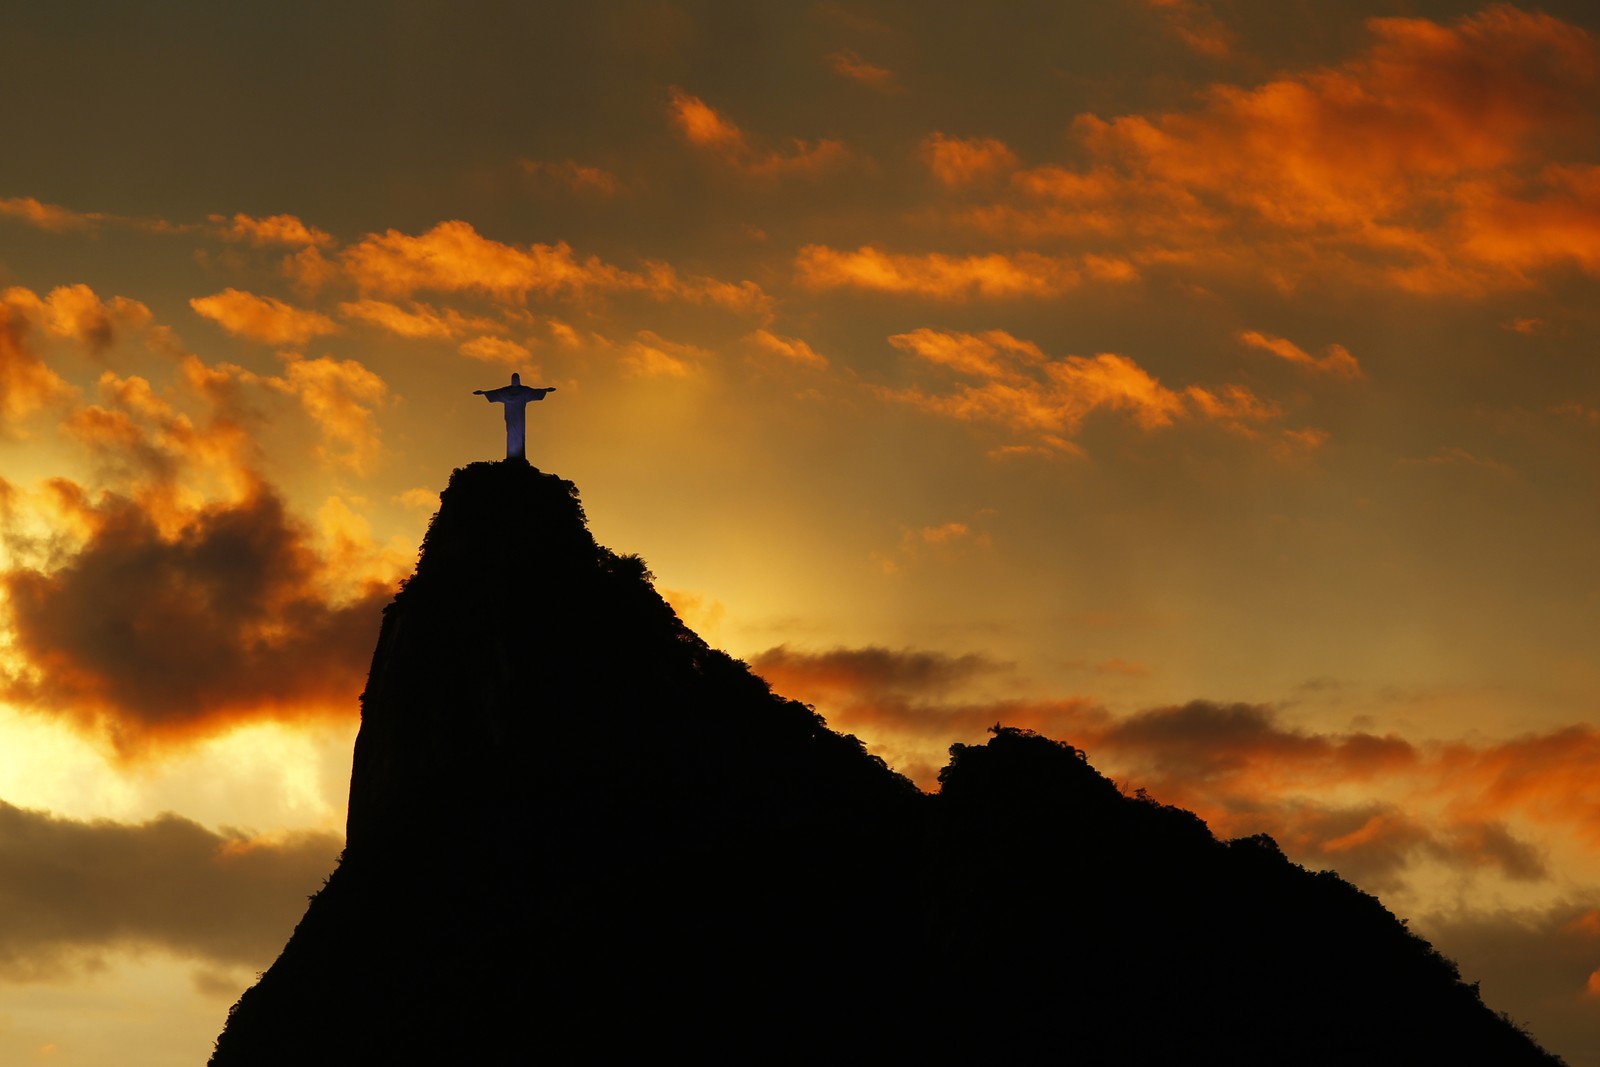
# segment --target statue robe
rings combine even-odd
[[[525,458],[525,405],[530,402],[541,400],[554,389],[531,388],[518,383],[482,392],[487,401],[503,404],[507,435],[506,452],[507,458]]]

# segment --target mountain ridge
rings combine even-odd
[[[806,706],[778,696],[746,666],[700,641],[655,591],[643,560],[601,548],[589,534],[575,485],[517,460],[457,469],[423,543],[416,571],[383,614],[355,745],[346,850],[275,964],[234,1005],[211,1062],[216,1067],[293,1062],[604,1060],[675,1051],[710,1060],[802,1061],[846,1052],[894,1060],[1022,1060],[1057,1053],[1090,1063],[1171,1063],[1209,1051],[1232,1063],[1560,1063],[1478,999],[1453,966],[1370,897],[1331,873],[1304,872],[1264,837],[1219,842],[1195,815],[1117,790],[1074,746],[998,725],[986,745],[954,745],[937,794],[924,794]]]

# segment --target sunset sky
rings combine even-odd
[[[503,455],[501,411],[472,393],[510,380],[559,390],[529,410],[529,460],[577,483],[598,540],[643,558],[686,623],[930,789],[950,743],[979,741],[997,720],[1074,743],[1121,785],[1197,811],[1223,838],[1266,831],[1306,867],[1337,869],[1459,962],[1487,999],[1576,1067],[1600,1063],[1600,18],[1590,0],[1542,4],[1201,0],[973,4],[902,0],[767,4],[617,0],[606,4],[37,4],[6,7],[0,218],[0,1062],[147,1067],[203,1063],[232,1001],[272,961],[341,847],[357,705],[383,605],[406,573],[452,468]]]

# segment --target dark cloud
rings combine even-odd
[[[148,742],[207,732],[243,714],[295,715],[336,705],[352,712],[382,609],[392,590],[373,585],[351,603],[330,604],[321,589],[323,564],[309,543],[310,532],[290,517],[276,494],[261,488],[240,502],[210,504],[185,517],[176,533],[164,532],[147,506],[127,497],[105,493],[84,517],[91,530],[79,550],[50,572],[21,568],[0,573],[17,660],[0,673],[0,698],[102,729],[122,754],[134,753]]]
[[[1223,838],[1269,832],[1296,861],[1314,869],[1331,868],[1375,892],[1398,889],[1415,863],[1434,861],[1468,874],[1486,870],[1523,883],[1542,880],[1550,875],[1541,849],[1516,835],[1506,821],[1535,807],[1548,818],[1546,779],[1567,782],[1593,766],[1589,731],[1575,730],[1479,746],[1419,746],[1396,736],[1366,732],[1320,733],[1293,726],[1271,705],[1195,700],[1118,717],[1090,698],[961,702],[950,698],[962,684],[1004,666],[985,657],[872,647],[803,654],[779,645],[752,658],[752,664],[779,692],[811,702],[838,729],[859,732],[880,750],[916,760],[915,781],[931,788],[937,773],[925,757],[953,741],[979,741],[994,723],[1031,729],[1079,746],[1126,790],[1146,789],[1157,799],[1198,812]],[[1353,784],[1370,790],[1370,799],[1353,802],[1345,794]],[[1580,822],[1586,817],[1582,804],[1568,803],[1563,811]]]
[[[1358,733],[1335,735],[1314,734],[1281,725],[1276,709],[1263,705],[1196,700],[1180,705],[1149,709],[1109,725],[1099,743],[1125,754],[1139,754],[1148,771],[1161,777],[1191,781],[1245,773],[1262,760],[1291,761],[1320,778],[1331,776],[1343,780],[1401,768],[1417,759],[1413,745],[1397,737]]]
[[[1545,1047],[1564,1056],[1573,1067],[1593,1067],[1600,1062],[1600,966],[1600,898],[1566,900],[1542,910],[1434,914],[1417,919],[1412,927],[1460,965],[1464,979],[1480,982],[1485,1001],[1505,1010],[1516,1022],[1532,1027]]]
[[[0,976],[25,980],[61,973],[115,948],[156,947],[222,964],[264,966],[282,946],[311,894],[333,867],[341,843],[335,834],[301,833],[273,842],[230,832],[217,833],[170,813],[137,825],[102,820],[83,822],[0,804],[0,966]]]
[[[1542,880],[1549,875],[1548,867],[1540,850],[1514,836],[1502,823],[1490,821],[1474,821],[1454,827],[1443,845],[1443,853],[1447,858],[1460,857],[1457,861],[1470,865],[1495,868],[1513,880],[1526,881]]]
[[[882,696],[887,693],[920,694],[943,692],[983,674],[1003,671],[1008,665],[974,653],[954,657],[943,653],[913,650],[893,650],[878,646],[834,649],[817,653],[794,651],[784,644],[756,654],[750,661],[753,668],[782,691],[786,682],[806,691],[821,688]]]
[[[1426,858],[1466,871],[1493,870],[1517,881],[1537,881],[1549,875],[1540,850],[1515,836],[1503,820],[1511,808],[1414,812],[1390,798],[1398,791],[1432,801],[1472,787],[1469,782],[1452,780],[1423,749],[1397,737],[1358,732],[1335,734],[1314,733],[1283,724],[1276,709],[1264,705],[1194,701],[1181,705],[1150,709],[1121,720],[1106,720],[1106,729],[1087,743],[1092,756],[1098,752],[1126,784],[1146,787],[1158,798],[1197,810],[1223,835],[1268,832],[1298,861],[1313,868],[1331,868],[1373,890],[1397,889],[1408,867]],[[1356,804],[1329,802],[1328,793],[1358,783],[1369,786],[1376,799]]]
[[[1179,799],[1205,811],[1223,836],[1268,832],[1295,861],[1313,869],[1331,869],[1371,891],[1389,893],[1402,888],[1410,866],[1426,858],[1463,871],[1494,870],[1515,881],[1541,881],[1549,875],[1543,857],[1534,846],[1517,838],[1502,822],[1452,823],[1409,812],[1396,803],[1379,801],[1343,806],[1290,796],[1250,795],[1241,792],[1230,795]]]

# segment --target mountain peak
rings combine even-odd
[[[1090,1063],[1556,1063],[1518,1030],[1488,1010],[1448,963],[1368,896],[1329,873],[1311,874],[1290,863],[1267,838],[1220,843],[1193,814],[1119,792],[1074,746],[998,725],[986,745],[955,745],[938,794],[926,796],[806,706],[778,696],[746,666],[700,641],[655,591],[644,563],[595,544],[573,484],[514,460],[457,469],[424,541],[416,572],[385,611],[365,693],[353,767],[346,852],[277,961],[232,1010],[212,1065],[627,1059],[676,1053],[700,1060],[813,1060],[829,1056],[1005,1062],[1059,1054]]]

